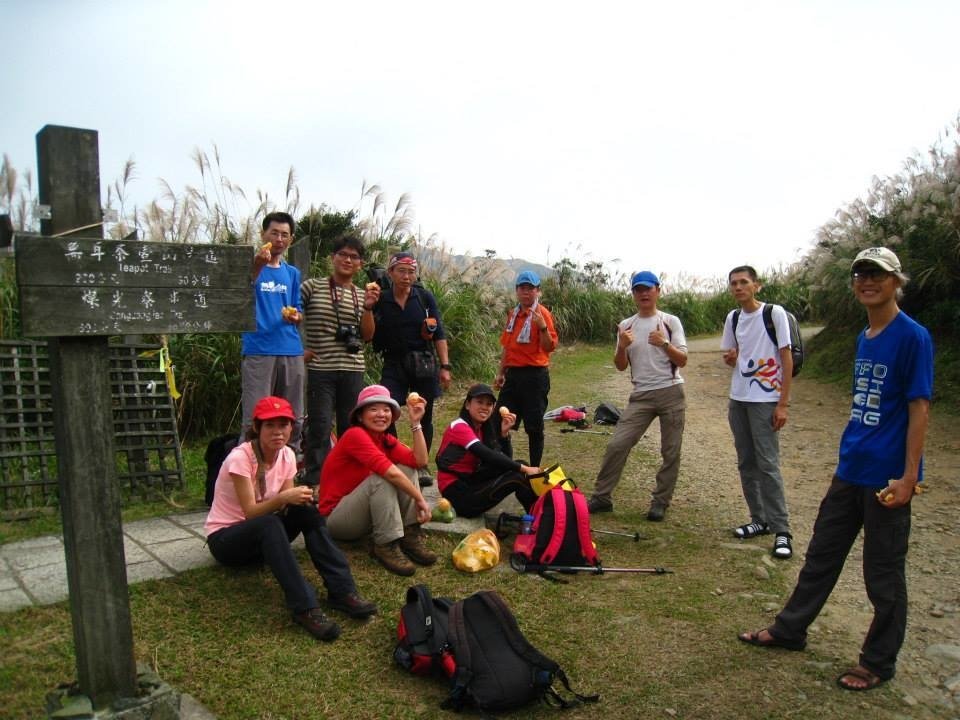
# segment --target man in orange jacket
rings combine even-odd
[[[544,414],[547,408],[550,385],[549,374],[549,355],[557,347],[558,338],[551,313],[540,304],[540,278],[532,270],[523,270],[517,277],[515,285],[518,304],[508,315],[507,324],[500,338],[503,351],[495,386],[500,391],[498,406],[506,406],[522,423],[529,440],[529,465],[540,466],[544,447]]]

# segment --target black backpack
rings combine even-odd
[[[208,507],[212,505],[216,481],[222,464],[231,451],[239,444],[239,437],[237,433],[220,435],[209,442],[204,457],[207,467],[205,490],[205,502]]]
[[[614,405],[607,403],[602,403],[595,409],[594,423],[598,425],[614,425],[618,423],[622,412]]]
[[[558,664],[531,645],[520,630],[515,617],[499,594],[490,590],[482,590],[450,607],[448,622],[449,641],[456,663],[452,691],[441,707],[456,711],[474,705],[483,712],[515,709],[538,699],[557,707],[568,708],[583,702],[599,701],[599,695],[584,696],[573,691],[565,674]],[[564,699],[552,686],[558,678],[575,700]]]
[[[446,677],[453,677],[455,665],[448,643],[448,613],[454,601],[447,597],[433,598],[428,588],[422,584],[409,587],[406,597],[406,603],[401,610],[400,621],[397,628],[398,642],[394,651],[394,661],[403,668],[416,675],[429,675],[440,670]]]
[[[790,348],[793,361],[792,377],[797,376],[801,371],[805,357],[802,338],[796,317],[788,309],[782,308],[787,316],[790,338]],[[768,336],[776,348],[780,347],[776,334],[776,329],[772,318],[773,304],[765,303],[762,310],[762,316],[765,328]],[[732,319],[732,330],[735,336],[741,310],[739,308],[734,311]]]

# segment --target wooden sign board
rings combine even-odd
[[[18,235],[15,252],[23,334],[30,337],[242,332],[256,330],[250,276],[253,249],[245,246],[179,244]]]

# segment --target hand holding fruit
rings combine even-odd
[[[364,300],[363,304],[365,309],[372,310],[373,308],[379,300],[381,292],[381,289],[379,284],[375,282],[366,283]]]
[[[300,322],[301,315],[295,306],[285,306],[281,308],[281,316],[285,321],[296,324]]]
[[[876,496],[879,502],[885,506],[897,507],[906,504],[913,495],[918,495],[924,492],[924,488],[918,484],[914,485],[912,491],[903,502],[897,503],[896,501],[899,487],[902,487],[902,482],[898,480],[892,480],[890,485],[876,492]]]
[[[411,422],[415,423],[419,423],[426,411],[427,400],[414,391],[407,395],[406,404]]]

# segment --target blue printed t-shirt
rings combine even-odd
[[[302,311],[300,297],[301,275],[297,268],[282,261],[277,269],[265,265],[253,285],[257,330],[252,333],[242,333],[242,355],[300,356],[304,353],[297,325],[284,320],[280,310],[285,306],[292,306]]]
[[[849,483],[874,487],[885,487],[890,479],[900,478],[904,473],[909,403],[917,399],[931,399],[933,378],[933,343],[927,330],[901,311],[894,320],[875,337],[869,339],[863,331],[858,337],[853,382],[853,399],[850,418],[840,442],[837,476]],[[921,459],[918,480],[923,480],[923,465]]]

